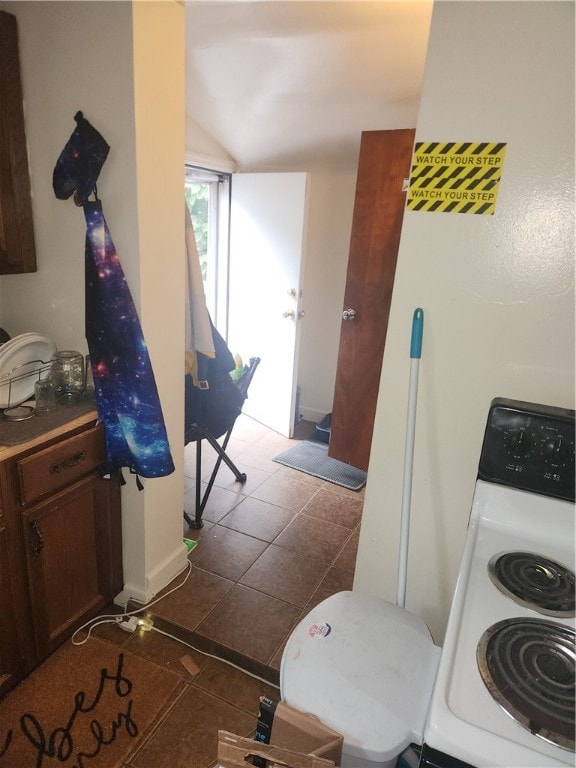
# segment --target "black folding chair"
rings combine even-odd
[[[186,444],[192,441],[196,441],[195,515],[194,519],[184,510],[184,519],[190,528],[198,529],[203,526],[202,516],[222,462],[224,462],[233,473],[238,482],[245,483],[247,478],[246,474],[241,472],[225,452],[235,423],[242,410],[242,405],[247,397],[250,384],[260,361],[260,357],[250,358],[249,365],[245,366],[240,378],[234,383],[230,377],[230,382],[235,389],[231,390],[227,383],[222,392],[222,417],[223,421],[219,419],[217,394],[211,400],[209,409],[203,408],[203,399],[205,400],[210,389],[195,389],[190,376],[186,377],[186,385],[187,403],[193,397],[195,401],[194,409],[197,419],[186,431]],[[202,442],[204,438],[217,453],[217,459],[205,490],[202,495]],[[226,432],[221,431],[223,422],[227,422]],[[224,439],[221,445],[218,440],[224,433]],[[217,425],[215,430],[210,428],[210,423]],[[202,413],[209,417],[204,420]],[[230,396],[234,391],[234,397]],[[220,433],[215,435],[214,431]]]

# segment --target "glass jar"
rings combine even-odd
[[[63,350],[55,353],[52,358],[52,364],[50,377],[54,383],[56,391],[56,398],[59,403],[65,405],[71,405],[81,400],[83,396],[85,387],[84,368],[84,356],[79,352],[71,350]]]
[[[55,409],[56,405],[56,389],[53,380],[49,378],[36,381],[34,386],[35,396],[35,412],[38,414],[49,413]]]

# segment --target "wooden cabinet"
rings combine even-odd
[[[36,271],[36,260],[27,147],[26,141],[16,19],[13,15],[0,10],[0,217],[0,274],[10,274]]]
[[[12,590],[12,582],[9,568],[4,566],[8,561],[8,533],[0,521],[0,696],[15,685],[22,676],[22,665],[18,654],[17,637],[14,629],[13,618],[15,614]]]
[[[18,451],[11,449],[5,459],[0,451],[0,491],[3,527],[0,523],[0,695],[50,654],[80,626],[110,604],[123,587],[122,571],[120,493],[118,481],[101,478],[98,471],[105,459],[104,429],[89,422],[79,427],[72,422],[69,431]]]

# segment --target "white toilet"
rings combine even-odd
[[[426,624],[411,613],[388,602],[355,592],[345,591],[331,596],[314,608],[296,627],[285,646],[280,669],[281,699],[302,711],[312,713],[344,736],[342,768],[393,768],[400,754],[412,743],[421,743],[425,720],[440,656],[440,648],[435,646]]]

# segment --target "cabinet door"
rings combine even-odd
[[[0,117],[0,274],[10,274],[36,271],[36,261],[28,162],[19,60],[17,24],[15,16],[0,9]]]
[[[14,685],[21,676],[21,669],[22,665],[19,656],[14,628],[14,607],[10,572],[8,566],[8,535],[0,521],[0,697]]]
[[[22,514],[30,596],[38,660],[49,654],[78,627],[112,602],[114,597],[122,588],[121,553],[121,532],[119,484],[92,475],[46,501],[32,507]]]

